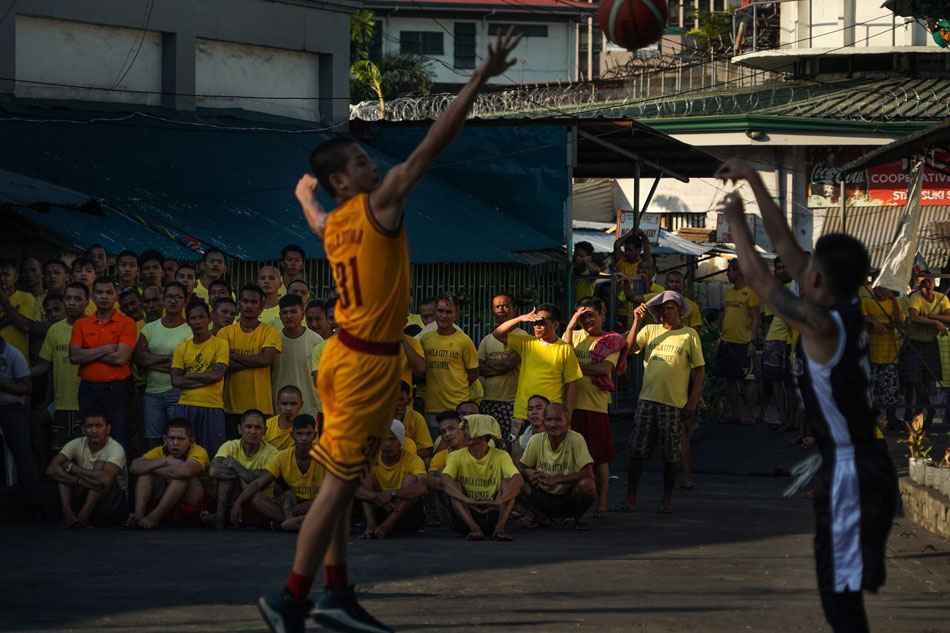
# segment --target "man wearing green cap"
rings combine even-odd
[[[505,527],[517,496],[523,484],[523,479],[508,453],[488,445],[490,439],[501,441],[500,424],[492,417],[481,413],[463,417],[463,428],[469,438],[467,448],[450,452],[441,475],[443,488],[451,503],[451,508],[441,508],[440,517],[445,525],[466,536],[466,540],[483,540],[489,532],[493,540],[512,541],[512,537],[505,533]]]

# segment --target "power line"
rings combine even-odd
[[[125,60],[120,68],[116,78],[111,87],[116,88],[124,79],[134,64],[144,44],[144,40],[146,39],[149,22],[156,0],[145,0],[147,9],[144,24],[137,34],[130,47]],[[132,49],[135,49],[135,54],[132,56]],[[130,63],[129,60],[130,55],[132,58]]]

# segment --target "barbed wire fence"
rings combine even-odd
[[[644,81],[631,80],[618,85],[578,84],[518,88],[480,94],[476,100],[471,116],[485,118],[511,116],[534,118],[545,116],[579,116],[647,118],[723,114],[745,114],[780,107],[786,115],[808,117],[832,117],[840,119],[879,122],[912,119],[921,117],[939,119],[950,117],[950,94],[946,94],[944,83],[924,88],[882,84],[861,93],[857,100],[848,88],[823,82],[763,85],[741,88],[725,83],[685,94],[651,94],[651,84],[657,82],[652,77]],[[419,121],[437,118],[451,104],[454,94],[438,94],[396,98],[386,103],[386,121]],[[379,121],[380,117],[379,102],[365,101],[350,107],[350,120]],[[822,97],[829,97],[817,112],[815,101]],[[836,91],[843,91],[841,100],[833,98]]]

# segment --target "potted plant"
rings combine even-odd
[[[908,437],[897,441],[907,446],[909,453],[909,473],[913,482],[925,485],[925,465],[928,460],[927,457],[932,448],[930,440],[923,428],[923,414],[917,414],[911,422],[904,422],[908,429]]]

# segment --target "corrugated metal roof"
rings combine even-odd
[[[658,242],[658,246],[652,248],[653,254],[676,254],[692,256],[700,256],[711,251],[716,247],[712,245],[695,243],[676,236],[663,229],[660,229]],[[573,241],[589,241],[594,247],[596,252],[612,253],[615,240],[614,235],[597,230],[575,229],[573,233]]]
[[[846,211],[846,232],[863,242],[870,254],[872,268],[879,268],[895,240],[899,224],[905,213],[905,206],[872,206],[868,207],[848,207]],[[930,265],[938,269],[945,265],[950,257],[950,206],[921,206],[919,250]],[[840,211],[831,209],[823,224],[822,235],[842,231],[842,226]]]
[[[840,172],[846,174],[865,169],[903,158],[909,157],[916,153],[936,147],[945,149],[950,143],[950,119],[885,145],[873,149],[862,156],[842,166]]]
[[[39,179],[0,169],[0,204],[21,207],[27,207],[38,211],[45,212],[54,207],[77,210],[93,215],[104,215],[100,203],[92,196],[47,182]]]
[[[284,244],[302,243],[311,257],[324,257],[323,249],[306,224],[292,191],[300,174],[308,170],[308,156],[313,147],[329,137],[291,122],[253,121],[225,113],[200,112],[193,116],[174,112],[89,112],[87,104],[46,103],[27,108],[20,104],[16,119],[0,117],[0,168],[69,189],[75,189],[127,211],[175,235],[191,235],[205,245],[213,245],[239,259],[260,260],[275,258]],[[559,248],[562,243],[433,176],[426,176],[408,201],[406,217],[413,260],[422,263],[447,262],[527,262],[518,252]],[[82,247],[101,240],[106,219],[73,213],[76,218],[32,212],[26,216]],[[141,243],[141,225],[127,218],[122,222],[109,215],[108,222],[121,248]],[[144,234],[147,246],[168,253],[176,243],[157,230]],[[383,172],[399,161],[390,154],[367,147]],[[327,209],[336,204],[322,193]]]
[[[884,79],[852,79],[828,81],[801,80],[760,84],[753,87],[733,87],[704,91],[688,91],[684,94],[646,98],[636,95],[631,87],[628,91],[612,87],[604,90],[604,100],[586,100],[579,104],[572,104],[564,97],[555,108],[536,104],[525,97],[524,101],[531,104],[529,109],[496,114],[497,118],[594,119],[643,119],[752,114],[838,120],[883,122],[896,121],[937,121],[950,117],[950,78],[918,78],[895,77]],[[589,95],[590,88],[577,87]]]
[[[616,181],[612,179],[592,179],[582,182],[574,182],[573,187],[573,220],[591,222],[616,222],[615,190],[617,186]]]

